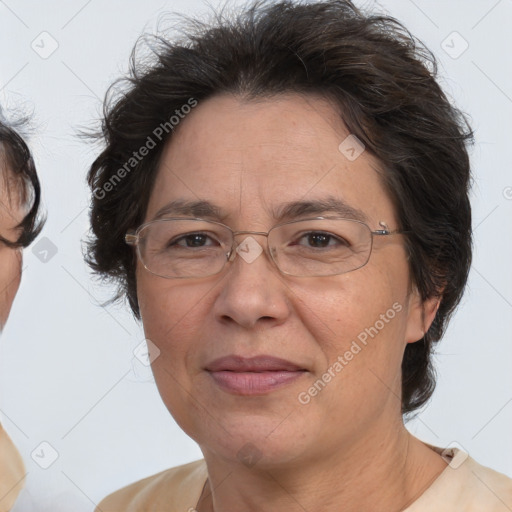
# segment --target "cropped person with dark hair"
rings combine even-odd
[[[394,18],[364,14],[347,0],[328,0],[317,2],[256,2],[235,17],[220,15],[210,24],[194,20],[177,43],[160,36],[151,46],[155,60],[134,60],[127,87],[107,98],[102,136],[106,146],[90,169],[92,236],[87,259],[97,274],[118,284],[117,299],[126,296],[135,316],[142,320],[154,376],[165,405],[182,429],[199,444],[205,460],[162,472],[116,492],[98,506],[104,512],[155,510],[182,511],[302,510],[319,511],[405,510],[409,512],[470,510],[503,511],[512,508],[512,480],[481,466],[460,450],[431,447],[413,436],[404,427],[404,417],[426,404],[435,387],[431,355],[463,293],[471,262],[470,165],[467,148],[473,136],[463,114],[450,103],[437,83],[435,57]]]
[[[5,324],[21,280],[22,266],[22,249],[30,244],[40,232],[42,221],[39,215],[40,197],[40,186],[35,167],[29,148],[16,130],[19,124],[11,126],[4,117],[0,107],[0,334]],[[0,423],[0,512],[10,510],[23,486],[25,471],[21,456]]]

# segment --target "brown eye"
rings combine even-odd
[[[210,247],[214,245],[218,245],[218,242],[207,235],[203,233],[192,233],[185,235],[183,235],[170,241],[168,245],[169,248],[181,247],[184,248],[193,248]]]
[[[304,246],[308,248],[312,248],[321,249],[331,247],[347,246],[349,245],[345,240],[330,233],[324,232],[308,232],[310,233],[303,234],[294,245],[300,245]]]

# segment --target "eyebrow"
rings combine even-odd
[[[226,216],[220,208],[208,201],[202,200],[194,201],[179,199],[170,202],[158,210],[152,220],[156,220],[170,216],[188,216],[204,218],[209,218],[215,220],[220,220]]]
[[[367,222],[368,218],[362,210],[352,207],[342,200],[331,195],[326,198],[307,201],[295,201],[284,204],[276,211],[274,217],[279,220],[290,220],[307,215],[313,215],[318,216],[331,213],[341,217],[363,222]]]
[[[355,208],[338,198],[329,196],[323,199],[319,199],[304,201],[302,200],[285,203],[273,211],[273,216],[278,222],[292,220],[309,215],[318,216],[325,214],[335,214],[341,217],[356,220],[363,222],[367,222],[368,218],[362,210]],[[152,220],[156,220],[167,217],[178,216],[188,216],[209,219],[217,221],[222,221],[229,216],[227,212],[211,202],[204,200],[193,201],[181,199],[177,199],[168,203],[158,210]]]

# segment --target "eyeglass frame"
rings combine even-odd
[[[370,259],[373,249],[373,236],[388,236],[405,233],[405,231],[400,229],[390,230],[384,221],[379,221],[380,230],[372,230],[369,225],[361,220],[343,217],[331,217],[319,216],[302,219],[298,219],[281,223],[274,226],[267,232],[249,231],[245,230],[239,231],[235,231],[228,226],[220,222],[196,217],[170,217],[152,220],[142,224],[136,230],[127,232],[124,238],[125,243],[130,246],[136,248],[137,255],[144,268],[153,275],[166,279],[196,279],[209,277],[220,274],[225,268],[227,263],[234,261],[236,254],[236,250],[240,244],[235,245],[235,236],[244,234],[251,235],[259,235],[267,237],[267,252],[272,262],[279,272],[285,275],[289,275],[295,277],[329,277],[349,273],[364,267]],[[321,275],[296,276],[281,270],[268,246],[268,237],[271,231],[282,226],[295,223],[311,221],[314,220],[343,220],[361,224],[367,228],[371,235],[371,243],[368,258],[364,264],[348,271],[335,274]],[[199,277],[193,276],[163,276],[154,272],[147,267],[140,253],[139,242],[139,233],[149,225],[159,222],[172,221],[200,221],[218,225],[227,229],[232,233],[232,244],[230,250],[226,255],[226,261],[218,272]]]

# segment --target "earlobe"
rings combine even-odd
[[[415,289],[411,294],[409,304],[408,319],[405,338],[406,343],[413,343],[422,339],[430,327],[437,313],[442,297],[432,297],[426,300],[421,300],[419,292]]]

